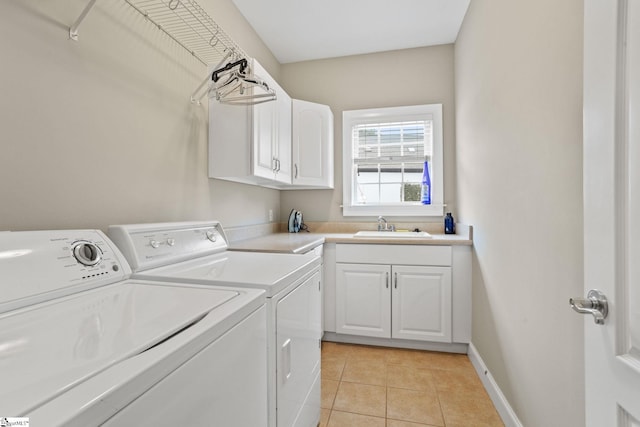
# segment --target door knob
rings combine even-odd
[[[597,290],[590,290],[587,295],[587,299],[581,298],[570,298],[569,303],[572,309],[579,313],[586,314],[592,314],[594,317],[595,324],[603,325],[608,313],[608,303],[604,294]]]

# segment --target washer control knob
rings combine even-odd
[[[76,260],[80,263],[86,266],[93,266],[99,263],[102,260],[101,251],[96,244],[86,241],[81,241],[76,243],[73,247],[73,255]]]
[[[173,238],[168,238],[166,242],[167,242],[167,245],[172,246],[176,245],[175,244],[175,239]]]
[[[149,243],[152,248],[158,248],[160,245],[161,244],[157,241],[153,239],[149,241]]]
[[[212,242],[216,242],[217,238],[216,233],[210,230],[206,232],[206,234],[207,238]]]

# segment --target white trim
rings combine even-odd
[[[390,216],[444,216],[444,204],[437,205],[433,204],[429,205],[409,205],[405,206],[383,205],[351,206],[344,204],[343,207],[343,216],[377,216],[381,215]]]
[[[386,338],[370,337],[346,334],[340,334],[333,332],[325,331],[322,338],[323,341],[363,345],[421,350],[462,354],[468,354],[468,344],[464,343],[445,343],[421,341],[402,339]]]
[[[503,422],[506,427],[524,427],[520,421],[487,368],[474,345],[470,342],[468,349],[468,356],[492,401]]]
[[[397,216],[442,216],[444,212],[444,203],[443,182],[444,178],[442,104],[428,104],[422,105],[343,111],[343,216],[376,216],[380,215]],[[433,117],[433,140],[431,164],[432,188],[432,205],[410,205],[406,206],[390,205],[379,205],[355,206],[351,204],[352,176],[353,153],[351,140],[352,136],[352,129],[354,125],[385,120],[394,121],[392,120],[403,121],[410,120],[412,115],[423,119],[425,115]]]

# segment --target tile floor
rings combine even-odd
[[[463,355],[412,350],[364,346],[322,342],[322,400],[321,427],[489,427],[504,426],[467,356]]]

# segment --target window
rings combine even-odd
[[[438,104],[347,111],[343,111],[343,215],[348,216],[386,215],[405,216],[442,216],[443,210],[442,106]],[[425,156],[429,159],[428,163],[431,183],[431,204],[421,204],[421,188]]]

